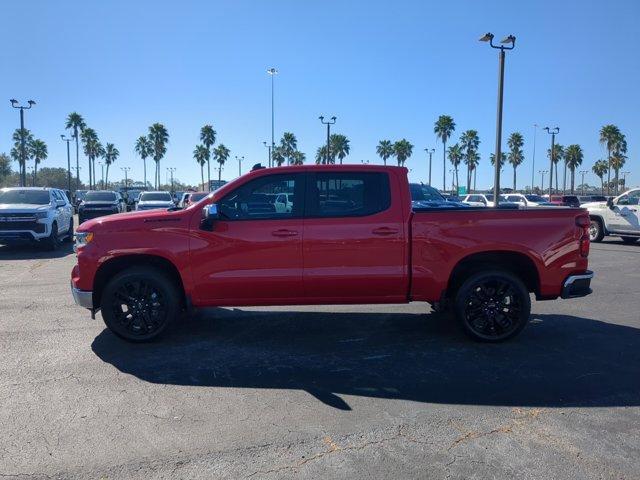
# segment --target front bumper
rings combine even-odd
[[[562,291],[561,298],[565,299],[582,297],[591,294],[592,290],[590,287],[590,282],[594,275],[592,271],[587,270],[584,274],[574,275],[569,276],[564,282]]]
[[[93,291],[86,291],[78,289],[71,283],[71,289],[74,300],[77,305],[94,311],[93,304]]]

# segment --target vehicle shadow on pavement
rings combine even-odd
[[[43,248],[43,246],[35,244],[26,244],[6,245],[0,244],[0,260],[3,261],[22,260],[37,259],[50,259],[66,257],[66,256],[74,254],[73,247],[73,243],[69,242],[64,242],[59,245],[57,249],[53,251],[48,251]]]
[[[304,390],[331,407],[347,410],[351,407],[338,395],[343,394],[434,403],[507,406],[590,407],[640,405],[640,329],[568,315],[537,315],[518,338],[503,344],[479,344],[466,339],[451,319],[436,314],[336,313],[281,311],[255,311],[216,309],[199,318],[183,322],[159,342],[148,344],[128,344],[105,330],[95,338],[91,348],[99,358],[121,371],[151,383],[211,387],[294,389]]]

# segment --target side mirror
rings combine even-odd
[[[608,198],[607,201],[607,206],[611,209],[613,209],[614,205],[613,200],[612,198]]]
[[[56,202],[56,206],[59,207],[64,207],[66,204],[67,203],[63,200],[57,200]]]
[[[217,204],[213,203],[204,207],[202,211],[202,216],[201,227],[205,230],[212,231],[215,223],[219,218],[218,208]]]

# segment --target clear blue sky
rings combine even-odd
[[[275,65],[281,73],[276,77],[276,137],[287,131],[295,133],[310,162],[326,136],[317,115],[338,116],[335,132],[347,135],[351,141],[350,162],[381,162],[374,152],[378,140],[407,138],[416,147],[407,164],[412,180],[426,180],[427,162],[423,148],[436,146],[434,179],[442,176],[442,147],[433,135],[433,123],[441,113],[453,116],[457,126],[454,141],[464,129],[478,129],[481,142],[478,187],[492,185],[489,153],[494,150],[497,65],[497,52],[476,40],[488,30],[499,38],[512,32],[517,38],[516,49],[507,55],[504,120],[504,137],[515,130],[524,133],[526,161],[520,169],[519,186],[530,185],[534,123],[560,127],[559,143],[582,145],[587,169],[606,154],[598,142],[599,127],[613,122],[628,136],[630,183],[640,184],[640,27],[640,1],[548,1],[510,2],[343,1],[119,1],[97,2],[75,1],[27,1],[1,2],[0,91],[7,101],[0,111],[0,152],[11,149],[11,134],[18,121],[18,112],[10,108],[8,98],[37,100],[37,106],[27,114],[27,127],[48,143],[50,155],[44,166],[66,166],[66,147],[60,138],[68,112],[79,111],[103,142],[114,142],[121,152],[112,179],[122,177],[119,167],[129,165],[136,180],[142,178],[142,163],[133,152],[134,141],[154,122],[164,122],[171,136],[163,167],[177,167],[176,177],[195,184],[199,179],[199,169],[191,156],[202,124],[213,123],[219,139],[231,149],[231,161],[222,173],[228,180],[238,174],[234,155],[244,155],[246,165],[267,159],[262,141],[270,139],[270,81],[265,68]],[[538,129],[536,169],[547,168],[548,135]],[[506,169],[503,184],[511,185],[511,171]],[[88,177],[85,162],[81,177]]]

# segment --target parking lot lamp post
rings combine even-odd
[[[272,165],[272,147],[265,141],[264,140],[263,144],[268,150],[268,166],[271,167]]]
[[[101,168],[101,189],[103,190],[105,189],[104,174],[104,163],[102,162],[98,162]]]
[[[325,122],[324,118],[325,117],[321,116],[319,118],[322,124],[327,125],[327,134],[326,153],[325,164],[329,164],[330,162],[330,126],[336,123],[337,116],[332,116],[331,119]]]
[[[274,146],[275,146],[274,125],[274,77],[278,74],[278,70],[272,67],[267,70],[267,72],[271,77],[271,145],[269,163],[269,167],[273,166],[272,165],[271,153]]]
[[[241,171],[242,173],[241,167],[243,159],[244,161],[244,156],[240,156],[240,157],[236,155],[235,157],[238,162],[239,174],[240,177],[242,175]]]
[[[173,194],[174,190],[174,172],[176,169],[176,167],[168,167],[166,171],[170,173],[171,185],[171,191]]]
[[[63,141],[66,142],[67,152],[67,163],[68,189],[70,193],[72,191],[71,184],[71,176],[70,155],[70,148],[69,143],[74,140],[72,139],[74,138],[68,138],[63,134],[59,135]]]
[[[623,186],[625,190],[627,189],[627,185],[626,180],[627,175],[628,175],[632,172],[626,171],[625,172],[621,172],[621,173],[623,177]]]
[[[559,132],[559,128],[557,127],[552,128],[548,127],[543,128],[547,131],[547,133],[551,135],[550,165],[549,176],[549,197],[551,197],[552,192],[553,176],[553,172],[555,153],[555,137]]]
[[[72,170],[75,170],[76,174],[76,189],[75,193],[77,197],[77,190],[80,188],[79,173],[82,167],[80,166],[74,166],[76,167],[71,167]]]
[[[432,164],[432,156],[435,151],[435,148],[430,149],[428,148],[423,149],[428,153],[429,157],[429,161],[428,178],[428,185],[431,186],[431,182]]]
[[[541,174],[541,186],[540,191],[543,192],[544,190],[544,176],[547,172],[548,171],[541,170],[537,173]]]
[[[533,189],[535,182],[535,164],[536,142],[536,136],[538,125],[539,124],[534,124],[534,132],[533,145],[532,166],[532,174],[531,187],[533,193]]]
[[[500,184],[500,174],[501,144],[503,105],[503,91],[504,73],[505,51],[512,50],[515,46],[515,36],[510,35],[501,40],[500,45],[494,45],[493,41],[494,35],[491,33],[487,33],[478,40],[488,42],[492,48],[500,50],[499,55],[498,97],[497,106],[496,138],[494,182],[494,204],[496,208],[499,206]]]
[[[125,176],[125,190],[128,186],[128,172],[130,171],[130,167],[121,167],[121,170],[124,172]]]
[[[26,150],[24,130],[24,111],[33,108],[31,107],[37,103],[32,100],[27,101],[28,106],[19,105],[18,101],[12,98],[10,101],[12,107],[20,110],[20,129],[21,133],[20,148],[21,170],[20,175],[20,182],[22,187],[26,186]]]
[[[579,172],[581,175],[581,183],[582,187],[581,190],[583,197],[585,193],[585,187],[584,178],[586,173],[587,175],[588,171],[589,170],[582,170]]]

